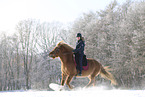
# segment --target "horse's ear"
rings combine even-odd
[[[60,43],[64,43],[63,39],[61,42],[60,40]]]
[[[63,42],[63,40],[58,43],[60,44],[64,43]]]
[[[62,41],[60,41],[57,45],[57,47],[60,46],[62,46],[60,45],[64,42]]]

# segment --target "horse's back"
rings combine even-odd
[[[87,58],[88,63],[90,64],[101,65],[98,61],[92,58]]]
[[[101,67],[102,65],[96,60],[92,58],[87,58],[88,63],[90,66],[90,67],[94,68],[101,69]]]
[[[92,58],[87,58],[88,68],[87,70],[83,70],[82,73],[82,77],[86,77],[96,72],[99,72],[101,69],[101,64],[96,60]],[[73,57],[74,59],[74,56]]]

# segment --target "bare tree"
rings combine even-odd
[[[36,45],[37,39],[37,32],[38,26],[36,22],[32,20],[25,20],[20,22],[19,21],[19,25],[18,23],[16,30],[17,28],[18,35],[20,42],[21,49],[23,57],[24,71],[26,83],[26,87],[27,89],[31,88],[31,69],[32,65],[33,55],[35,52]]]

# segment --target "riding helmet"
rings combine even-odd
[[[77,33],[77,36],[75,37],[82,37],[81,33]]]

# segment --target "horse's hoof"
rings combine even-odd
[[[69,88],[72,90],[73,88],[74,90],[74,86],[71,85]]]
[[[62,89],[58,90],[60,91],[64,90]]]
[[[60,86],[59,92],[60,91],[64,90],[64,86]]]

